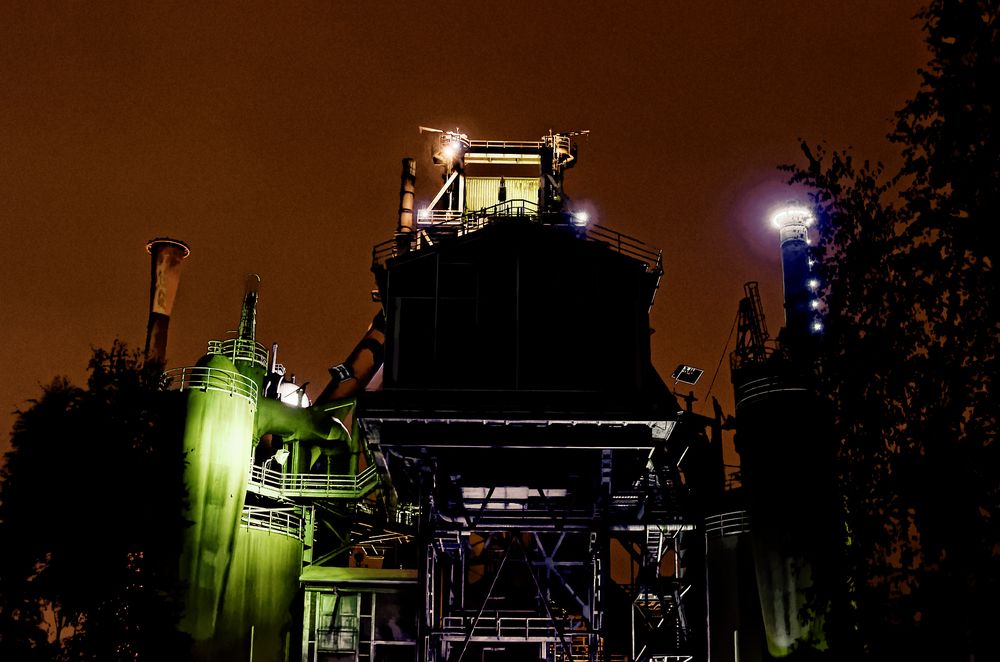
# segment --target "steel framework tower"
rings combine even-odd
[[[649,313],[662,274],[661,253],[640,241],[595,224],[565,195],[564,174],[577,160],[576,133],[549,134],[536,141],[473,140],[456,132],[440,132],[434,160],[445,169],[444,186],[429,206],[415,210],[415,161],[404,160],[397,233],[372,251],[379,314],[346,361],[330,369],[331,381],[313,404],[271,353],[255,340],[257,282],[247,289],[236,338],[212,342],[200,365],[166,373],[163,386],[181,391],[189,404],[185,443],[192,459],[187,475],[195,524],[185,542],[185,575],[192,587],[184,626],[195,637],[197,658],[350,662],[544,660],[548,662],[681,662],[704,658],[703,538],[686,499],[691,479],[681,469],[691,438],[679,405],[650,362]],[[381,370],[379,388],[364,390]]]
[[[575,160],[576,149],[568,135],[549,135],[538,141],[480,141],[446,132],[437,158],[446,166],[445,186],[430,208],[416,211],[417,224],[402,217],[396,238],[375,247],[373,268],[386,317],[386,355],[381,390],[362,396],[359,417],[368,449],[386,479],[387,508],[418,512],[418,585],[423,598],[418,628],[421,659],[438,662],[465,660],[688,660],[702,649],[700,621],[690,622],[688,547],[694,525],[686,514],[678,464],[687,446],[673,436],[680,408],[649,362],[649,311],[661,272],[659,252],[632,238],[594,225],[565,204],[561,171]],[[455,206],[472,197],[455,190],[471,165],[542,165],[537,200],[510,199],[500,191],[519,178],[510,174],[480,178],[477,191],[496,190],[497,203],[471,211]],[[413,168],[404,164],[404,194]]]

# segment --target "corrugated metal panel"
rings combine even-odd
[[[466,187],[466,211],[474,211],[495,205],[499,202],[499,177],[465,177]],[[539,180],[535,177],[505,177],[506,200],[524,199],[533,202],[537,202],[538,196]]]

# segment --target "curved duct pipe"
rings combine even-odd
[[[158,237],[147,242],[146,248],[151,257],[150,302],[144,353],[147,360],[164,363],[166,357],[167,337],[170,317],[178,289],[182,262],[190,253],[190,247],[183,241],[166,237]]]
[[[384,313],[381,309],[374,317],[367,331],[344,362],[330,369],[331,380],[318,397],[314,406],[354,397],[364,389],[381,367],[384,359],[385,329],[386,324]]]
[[[334,415],[334,411],[354,406],[352,402],[334,402],[306,407],[298,407],[273,399],[262,398],[258,403],[255,438],[259,438],[265,434],[280,435],[283,441],[294,442],[302,442],[324,446],[333,444],[327,442],[350,442],[351,435],[344,422]]]

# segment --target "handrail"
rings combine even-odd
[[[742,510],[706,516],[705,521],[705,532],[707,537],[714,538],[719,538],[731,535],[736,535],[742,533],[750,532],[751,528],[751,523],[749,514]]]
[[[305,526],[304,519],[298,515],[299,509],[293,507],[275,508],[267,508],[252,506],[244,506],[241,518],[241,526],[250,529],[261,530],[294,538],[303,542],[305,538]]]
[[[546,639],[555,641],[559,640],[559,633],[549,617],[523,616],[502,616],[498,614],[489,615],[484,614],[476,621],[471,636],[512,639]],[[443,620],[443,629],[447,632],[467,632],[470,621],[474,620],[474,616],[445,616]]]
[[[522,150],[522,149],[537,150],[541,149],[542,145],[542,141],[521,141],[499,140],[470,140],[469,150],[479,149]]]
[[[598,224],[593,224],[587,228],[587,238],[606,244],[621,254],[640,260],[646,264],[647,270],[657,272],[662,271],[662,251],[656,249],[633,237]]]
[[[804,380],[799,374],[775,374],[771,373],[754,379],[741,381],[735,387],[735,398],[737,407],[757,398],[766,397],[777,393],[794,392],[807,392]]]
[[[249,487],[264,491],[269,495],[282,497],[293,496],[303,496],[308,493],[349,498],[358,498],[368,493],[378,482],[376,467],[372,465],[357,474],[324,474],[302,473],[284,473],[270,468],[266,469],[259,465],[251,464],[249,476]]]
[[[235,362],[240,361],[250,362],[266,368],[268,364],[268,353],[264,346],[255,341],[242,338],[231,338],[224,340],[209,340],[207,353],[211,355],[222,355],[231,359]]]
[[[175,368],[167,371],[162,374],[159,385],[161,390],[175,390],[182,391],[189,390],[212,391],[225,393],[231,396],[236,396],[246,399],[249,403],[252,410],[257,408],[258,387],[253,380],[239,373],[220,368],[201,366]]]
[[[477,210],[461,213],[454,210],[421,210],[417,213],[419,229],[410,233],[408,237],[404,235],[378,243],[372,249],[372,267],[384,265],[387,260],[399,256],[402,246],[412,251],[420,250],[425,244],[433,245],[432,233],[437,229],[447,229],[454,235],[461,236],[480,230],[498,220],[516,218],[532,222],[538,222],[548,219],[550,215],[541,213],[536,203],[522,199],[513,199]],[[586,239],[604,244],[618,253],[642,262],[649,272],[662,273],[662,251],[651,246],[636,238],[601,225],[593,224],[584,231],[583,235]],[[560,214],[554,214],[555,219],[561,218]]]

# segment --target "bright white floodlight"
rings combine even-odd
[[[806,227],[810,226],[816,221],[810,209],[803,205],[794,202],[784,206],[773,213],[770,220],[773,227],[780,230],[788,227],[797,225]]]

